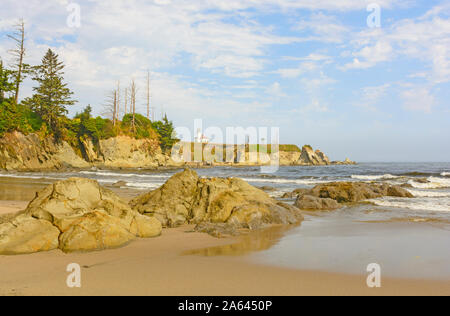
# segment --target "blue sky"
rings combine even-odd
[[[3,0],[0,15],[0,56],[7,61],[12,42],[5,37],[18,18],[23,17],[27,25],[27,63],[36,64],[49,47],[55,50],[66,64],[66,78],[79,101],[70,111],[72,115],[90,103],[98,115],[102,113],[107,93],[120,81],[124,89],[133,77],[139,86],[138,109],[145,114],[145,78],[147,69],[151,70],[152,102],[159,116],[164,110],[177,126],[193,127],[194,119],[202,118],[205,126],[280,127],[281,143],[310,144],[329,154],[332,159],[351,158],[358,161],[450,161],[450,5],[448,1],[388,0],[314,0],[190,0],[73,1],[81,7],[81,27],[70,28],[67,22],[69,1],[61,0],[45,1]],[[381,28],[369,28],[367,5],[377,3],[381,9]],[[24,84],[23,97],[31,94],[32,81]]]

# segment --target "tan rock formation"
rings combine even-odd
[[[226,223],[239,228],[255,229],[272,224],[294,224],[302,221],[302,216],[297,208],[284,204],[273,199],[266,193],[250,185],[244,181],[236,178],[224,179],[220,178],[204,179],[200,178],[195,171],[187,169],[183,172],[177,174],[171,178],[160,188],[143,195],[130,202],[131,207],[143,214],[156,217],[167,227],[175,227],[185,223],[199,224],[204,222],[217,223]]]
[[[326,198],[319,198],[314,196],[308,195],[302,195],[295,201],[295,206],[302,210],[335,210],[341,208],[341,206],[339,203],[332,199]]]
[[[300,189],[301,190],[292,192],[292,195],[297,195],[297,199],[295,203],[296,207],[303,210],[334,210],[342,207],[342,203],[351,203],[358,202],[370,199],[380,198],[385,196],[407,198],[413,198],[414,196],[408,191],[398,186],[393,186],[386,184],[351,182],[336,182],[317,185],[317,186],[310,190]]]
[[[162,230],[161,224],[157,219],[144,216],[133,210],[112,192],[103,188],[94,180],[78,178],[74,178],[54,183],[38,193],[36,197],[22,214],[10,221],[0,225],[0,254],[17,254],[51,250],[58,248],[65,252],[99,250],[123,246],[137,237],[144,238],[159,236]]]
[[[0,139],[0,169],[21,171],[34,170],[45,170],[60,169],[65,167],[82,168],[86,168],[90,165],[81,158],[77,156],[71,147],[65,142],[58,143],[52,138],[46,138],[41,140],[36,134],[31,134],[26,136],[18,132],[13,132],[6,135]]]
[[[302,148],[302,152],[298,161],[297,164],[302,165],[326,165],[330,164],[330,162],[327,156],[320,151],[319,150],[315,151],[313,150],[311,146],[307,145],[306,145]]]

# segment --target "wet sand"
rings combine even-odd
[[[254,296],[275,295],[450,295],[450,282],[390,279],[382,279],[382,289],[369,289],[366,285],[366,275],[357,276],[311,271],[302,271],[261,265],[247,261],[239,257],[210,257],[191,255],[182,255],[187,251],[209,247],[229,244],[237,241],[232,239],[217,239],[200,233],[186,233],[193,227],[184,227],[176,229],[164,230],[163,236],[153,239],[135,241],[124,248],[83,254],[64,254],[59,251],[12,257],[0,256],[0,295],[184,295],[188,296],[207,295],[250,295]],[[78,289],[71,289],[66,286],[67,273],[66,268],[69,263],[78,263],[82,268],[82,287]]]

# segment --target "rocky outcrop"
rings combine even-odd
[[[87,141],[83,142],[83,148],[89,162],[98,167],[116,169],[121,168],[125,169],[130,168],[148,168],[148,169],[166,166],[175,166],[179,165],[174,162],[167,156],[163,154],[159,145],[156,141],[149,139],[137,139],[126,136],[119,136],[100,141],[97,150],[91,141]]]
[[[7,134],[0,139],[0,170],[19,171],[60,170],[66,168],[76,168],[80,169],[93,167],[108,168],[112,169],[141,168],[174,167],[182,165],[175,162],[168,156],[163,154],[158,143],[153,140],[147,139],[136,139],[126,136],[120,136],[104,140],[100,140],[95,146],[90,138],[84,138],[80,139],[80,156],[76,154],[74,149],[66,142],[57,142],[51,137],[42,139],[36,134],[24,135],[18,132]]]
[[[299,165],[327,165],[329,160],[324,154],[320,152],[320,155],[319,153],[314,151],[312,147],[308,145],[304,145],[306,146],[303,146],[301,154],[299,159],[297,163]]]
[[[321,198],[309,195],[302,195],[297,198],[297,199],[295,203],[295,206],[303,210],[335,210],[341,208],[341,206],[339,203],[332,199],[326,198]]]
[[[356,165],[357,163],[353,161],[348,158],[347,158],[343,161],[334,161],[330,163],[333,165]]]
[[[342,207],[342,203],[352,203],[376,198],[387,197],[414,198],[414,196],[408,191],[398,186],[393,186],[386,184],[367,183],[355,182],[337,182],[333,183],[320,184],[310,190],[301,189],[298,193],[295,204],[299,209],[306,210],[334,210]],[[291,194],[295,195],[296,191]]]
[[[298,161],[300,158],[301,153],[293,151],[293,152],[280,151],[279,160],[280,158],[280,165],[283,166],[289,166],[296,165]]]
[[[18,132],[13,132],[6,135],[0,139],[0,169],[21,171],[36,170],[58,170],[66,167],[73,168],[86,168],[90,165],[81,158],[75,154],[74,150],[65,142],[58,143],[52,138],[47,138],[41,139],[35,134],[31,134],[26,136]]]
[[[237,228],[257,229],[272,224],[294,224],[299,222],[303,219],[298,209],[270,198],[268,194],[250,185],[242,180],[234,178],[225,179],[219,178],[205,179],[199,177],[195,171],[188,169],[173,176],[160,188],[143,195],[130,202],[131,207],[142,214],[156,217],[166,227],[175,227],[186,223],[195,224],[206,223],[219,224],[227,224]]]
[[[396,197],[413,198],[414,196],[408,191],[398,186],[393,186],[386,184],[367,183],[355,182],[336,182],[332,183],[320,184],[313,188],[308,194],[314,196],[322,198],[329,198],[335,200],[340,203],[348,203],[357,202],[370,199],[380,198],[385,196]]]
[[[196,163],[185,163],[181,160],[172,158],[163,153],[157,141],[150,139],[137,139],[127,136],[119,136],[99,141],[96,145],[90,138],[79,138],[79,145],[75,150],[65,141],[58,143],[51,137],[42,139],[36,134],[24,135],[18,132],[7,134],[0,139],[0,169],[20,171],[59,170],[66,168],[77,168],[81,169],[93,167],[113,169],[135,169],[139,168],[152,169],[160,167],[203,166],[257,166],[268,165],[272,163],[271,159],[275,159],[281,166],[304,165],[355,164],[349,160],[342,162],[330,162],[327,156],[319,150],[315,151],[309,146],[304,146],[302,152],[280,150],[276,155],[260,154],[254,152],[250,153],[245,150],[245,146],[232,146],[233,156],[231,162],[220,162],[224,157],[219,158],[217,162],[213,160]]]
[[[32,201],[24,212],[7,222],[0,224],[0,255],[22,254],[53,250],[58,248],[65,252],[100,250],[104,249],[120,247],[137,238],[147,238],[159,236],[162,230],[161,224],[157,219],[144,216],[133,210],[112,192],[103,188],[94,180],[75,178],[54,183],[37,194],[36,198]]]
[[[347,158],[344,162],[338,161],[331,161],[324,153],[319,150],[314,151],[310,145],[304,145],[300,157],[296,163],[296,165],[311,166],[337,165],[352,165],[356,164],[356,163]]]

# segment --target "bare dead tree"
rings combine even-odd
[[[116,123],[116,119],[117,99],[117,94],[116,90],[112,90],[107,94],[106,99],[104,106],[105,111],[104,111],[103,115],[104,115],[112,120],[115,127]]]
[[[23,79],[24,64],[25,50],[25,22],[21,18],[15,26],[15,31],[11,34],[7,36],[15,42],[15,48],[9,51],[13,58],[13,66],[15,73],[15,92],[14,99],[16,104],[18,103],[20,87],[20,85]]]
[[[147,118],[150,119],[150,71],[148,71],[147,74]]]
[[[136,84],[134,79],[132,79],[130,87],[130,93],[132,117],[132,126],[134,133],[136,130],[136,122],[135,118],[136,112],[136,102],[137,90]]]
[[[128,114],[128,88],[125,88],[124,93],[124,99],[125,97],[124,104],[124,113],[125,115]]]
[[[114,91],[113,103],[114,103],[113,120],[113,125],[116,126],[117,120],[117,111],[118,107],[117,98],[117,91]]]
[[[117,103],[116,116],[116,120],[119,121],[120,121],[120,79],[117,83],[117,88],[116,92],[117,96],[116,105]]]

